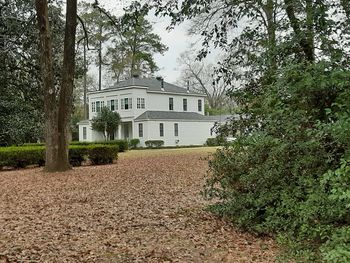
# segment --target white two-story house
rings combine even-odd
[[[162,79],[158,78],[145,78],[133,77],[131,79],[117,83],[113,86],[100,91],[93,91],[88,93],[89,109],[89,120],[79,122],[79,141],[101,141],[105,139],[102,133],[92,130],[90,120],[95,117],[102,107],[107,107],[111,110],[119,113],[121,117],[121,123],[118,128],[112,139],[128,139],[139,138],[141,146],[145,146],[145,141],[152,140],[160,140],[164,141],[164,146],[198,145],[202,145],[206,142],[207,138],[216,137],[211,130],[218,117],[205,116],[204,107],[204,103],[205,95],[193,92],[188,89],[179,87],[166,82]]]

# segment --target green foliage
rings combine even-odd
[[[221,146],[226,144],[226,139],[221,136],[219,136],[215,138],[208,138],[206,141],[206,145],[209,146]]]
[[[162,140],[149,140],[145,142],[146,147],[153,148],[159,148],[163,146],[164,145],[164,141]]]
[[[71,165],[76,167],[82,165],[82,162],[86,160],[88,156],[88,146],[71,145],[70,147],[69,145],[69,161]]]
[[[116,112],[111,111],[111,110],[106,107],[103,107],[100,112],[98,112],[97,116],[92,119],[91,124],[93,130],[100,132],[102,132],[104,136],[107,136],[106,140],[107,139],[111,137],[111,135],[115,133],[120,123],[120,115]]]
[[[98,164],[111,163],[117,158],[117,154],[119,150],[119,146],[115,143],[111,143],[104,145],[90,143],[92,144],[78,144],[69,146],[69,161],[72,166],[81,166],[83,161],[90,160],[94,164]],[[22,168],[32,165],[36,165],[43,166],[45,163],[45,146],[24,146],[0,147],[0,171],[3,167]],[[126,144],[124,142],[120,144],[122,147]]]
[[[44,147],[36,146],[31,146],[29,147],[10,147],[0,148],[0,168],[7,166],[15,168],[23,168],[30,165],[38,165],[42,166],[44,163],[44,151],[45,151]]]
[[[131,139],[129,142],[129,147],[132,149],[138,148],[136,147],[140,144],[140,140],[136,138],[137,139]]]
[[[302,261],[349,262],[350,187],[349,158],[350,148],[349,133],[349,99],[350,73],[324,62],[311,65],[291,65],[280,71],[279,77],[274,84],[265,87],[264,93],[249,98],[249,107],[250,115],[240,120],[233,120],[229,127],[232,131],[240,129],[240,136],[230,145],[218,150],[209,164],[210,171],[204,193],[209,198],[220,198],[220,202],[210,207],[213,212],[230,219],[237,225],[249,231],[260,234],[276,234],[280,242],[285,245],[287,255]]]
[[[107,55],[110,60],[111,70],[118,81],[122,79],[129,78],[134,74],[139,74],[143,76],[151,76],[159,69],[154,59],[154,54],[164,54],[168,49],[161,41],[161,37],[153,32],[153,26],[146,18],[146,14],[142,9],[140,3],[135,1],[126,11],[125,15],[118,22],[118,32],[120,32],[120,38],[114,38],[114,46],[109,49]]]
[[[119,149],[119,152],[124,152],[128,150],[128,141],[126,140],[114,140],[110,141],[106,141],[90,142],[84,142],[74,141],[69,144],[72,145],[78,145],[85,146],[98,144],[101,145],[117,145]]]
[[[1,28],[0,51],[0,146],[6,146],[28,142],[33,142],[43,138],[43,126],[44,121],[42,89],[41,84],[39,51],[38,47],[39,43],[37,23],[36,19],[32,19],[36,16],[35,5],[33,1],[17,0],[19,1],[1,1],[0,6],[1,11],[0,20]],[[53,2],[49,4],[49,11],[50,23],[52,30],[52,39],[55,51],[54,53],[55,81],[56,86],[59,86],[60,73],[61,73],[60,64],[63,51],[63,41],[64,23],[61,6]]]
[[[89,158],[92,164],[96,165],[113,163],[113,161],[117,159],[119,149],[117,145],[90,145],[92,146],[88,146],[88,152]]]

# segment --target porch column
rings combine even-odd
[[[122,136],[121,132],[122,128],[122,123],[120,123],[120,126],[119,124],[117,132],[118,136],[118,139],[122,139],[122,137],[120,136]]]

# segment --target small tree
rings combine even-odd
[[[110,111],[107,107],[103,107],[99,113],[98,112],[97,116],[92,119],[92,129],[96,131],[102,132],[106,140],[109,140],[107,139],[111,138],[111,135],[115,133],[120,123],[120,115],[116,112]]]

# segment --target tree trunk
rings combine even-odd
[[[52,44],[49,24],[47,0],[36,0],[37,19],[39,28],[41,57],[41,70],[43,86],[45,119],[45,133],[46,151],[45,158],[46,162],[45,169],[48,171],[53,171],[57,168],[58,150],[58,127],[57,116],[58,118],[57,110],[56,91],[54,85],[53,59],[52,52]]]
[[[41,65],[44,99],[45,103],[44,107],[45,111],[45,130],[46,152],[46,159],[45,170],[49,172],[65,171],[71,168],[68,157],[68,142],[70,118],[72,107],[72,99],[75,62],[75,42],[77,6],[77,0],[73,0],[67,1],[67,8],[64,47],[64,56],[63,61],[61,86],[59,92],[55,90],[54,81],[52,45],[49,23],[48,12],[48,5],[47,0],[35,0],[39,30],[41,57]],[[57,94],[59,97],[57,102]]]
[[[268,37],[269,41],[268,51],[269,55],[269,62],[270,72],[275,73],[277,69],[276,52],[276,31],[275,10],[275,5],[274,0],[268,0],[267,3],[263,7],[264,12],[266,16]]]
[[[302,49],[305,56],[306,60],[310,62],[314,62],[315,58],[314,53],[314,49],[313,36],[312,39],[312,43],[310,37],[309,32],[303,32],[301,29],[300,21],[296,18],[294,6],[295,2],[292,0],[284,0],[285,4],[285,9],[292,28],[298,40],[299,44]],[[312,0],[306,0],[306,6],[307,4],[306,11],[307,19],[306,23],[309,31],[311,22],[313,26]]]
[[[72,103],[75,68],[75,41],[77,22],[77,0],[67,0],[65,34],[64,45],[64,53],[62,73],[62,79],[59,99],[58,122],[59,142],[58,161],[59,165],[56,170],[64,171],[71,168],[69,161],[68,155],[69,131],[72,108]]]

